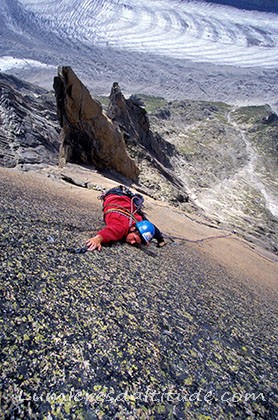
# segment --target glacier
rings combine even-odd
[[[151,2],[147,0],[102,1],[80,0],[45,1],[25,0],[20,0],[23,10],[30,15],[35,17],[42,31],[54,34],[61,39],[65,38],[91,47],[94,45],[153,54],[180,59],[188,59],[202,63],[206,62],[244,67],[260,66],[264,68],[276,68],[278,64],[278,15],[253,11],[238,10],[234,8],[199,2],[189,2],[174,0],[158,0]]]
[[[125,94],[140,92],[164,97],[169,100],[187,98],[205,100],[218,100],[233,104],[258,104],[269,103],[276,111],[278,92],[278,14],[241,10],[231,7],[199,1],[159,0],[154,1],[116,0],[2,0],[0,7],[0,69],[51,90],[53,78],[59,65],[70,65],[87,86],[97,94],[108,95],[113,81],[119,81]]]

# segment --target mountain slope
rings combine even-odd
[[[31,85],[13,77],[4,75],[0,73],[0,109],[1,113],[0,128],[0,166],[12,167],[23,165],[26,169],[29,165],[50,163],[53,164],[57,163],[58,153],[60,144],[59,139],[59,133],[56,108],[52,95],[37,86]]]
[[[188,101],[174,101],[155,111],[150,114],[151,128],[155,130],[167,141],[174,145],[178,153],[171,161],[176,173],[184,182],[190,197],[198,207],[204,210],[205,214],[214,220],[231,228],[248,236],[253,234],[277,253],[278,233],[278,227],[277,223],[278,211],[277,201],[278,187],[277,145],[278,119],[277,115],[272,113],[268,106],[260,107],[232,107],[224,103]]]
[[[110,124],[114,131],[121,130],[126,142],[125,147],[139,169],[138,187],[143,188],[144,192],[157,199],[166,201],[187,212],[200,212],[215,223],[237,232],[252,241],[259,242],[264,247],[277,253],[278,233],[277,212],[277,130],[278,118],[268,106],[260,107],[233,107],[223,103],[196,101],[173,101],[168,103],[160,98],[141,96],[125,99],[118,87],[117,95],[121,103],[110,101]],[[3,76],[0,100],[2,107],[2,119],[0,129],[0,147],[1,165],[20,168],[25,170],[43,168],[46,164],[52,165],[58,162],[60,130],[57,117],[54,95],[10,77]],[[78,102],[82,95],[78,95],[72,109],[77,119],[74,134],[70,130],[74,124],[72,119],[68,129],[69,140],[74,142],[78,151],[73,160],[76,163],[84,164],[84,155],[93,153],[86,142],[78,141],[82,124],[89,128],[90,124],[86,119],[83,112],[78,112]],[[98,111],[94,117],[91,106],[88,111],[98,125],[99,118],[108,121],[106,116],[101,117],[101,107],[97,105]],[[153,110],[149,113],[140,105],[144,104]],[[96,141],[90,129],[88,138]],[[119,181],[127,184],[131,181],[125,178]],[[108,98],[99,98],[107,105]],[[109,176],[119,176],[112,171]],[[76,182],[87,183],[82,179]],[[82,143],[86,150],[82,151]],[[80,113],[85,118],[83,122]]]

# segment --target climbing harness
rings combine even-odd
[[[115,213],[123,215],[130,219],[129,225],[131,226],[133,221],[134,222],[136,223],[139,221],[135,216],[136,210],[135,212],[129,211],[129,210],[125,208],[120,206],[115,206],[117,207],[112,207],[105,211],[104,214],[104,218],[105,220],[105,216],[110,213]]]

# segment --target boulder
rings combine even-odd
[[[54,88],[56,96],[58,117],[62,128],[61,137],[61,143],[59,163],[61,167],[67,162],[80,163],[94,165],[98,170],[111,169],[116,171],[131,180],[136,181],[139,174],[139,170],[134,162],[127,153],[123,135],[116,125],[104,114],[100,102],[93,98],[90,94],[88,90],[78,78],[70,67],[59,67],[58,72],[58,76],[54,78]]]

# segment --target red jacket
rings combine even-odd
[[[97,234],[101,235],[103,239],[103,243],[107,243],[111,241],[117,241],[121,240],[125,238],[129,232],[131,226],[135,226],[135,222],[130,216],[129,218],[128,212],[134,213],[135,209],[134,205],[129,197],[124,195],[122,196],[110,194],[104,199],[103,207],[104,219],[106,226],[101,230]],[[136,213],[134,215],[137,221],[141,221],[144,219]],[[122,214],[120,213],[121,209],[123,211],[128,210],[127,215]],[[107,211],[113,209],[114,211],[106,214]],[[116,212],[118,208],[118,212]]]

